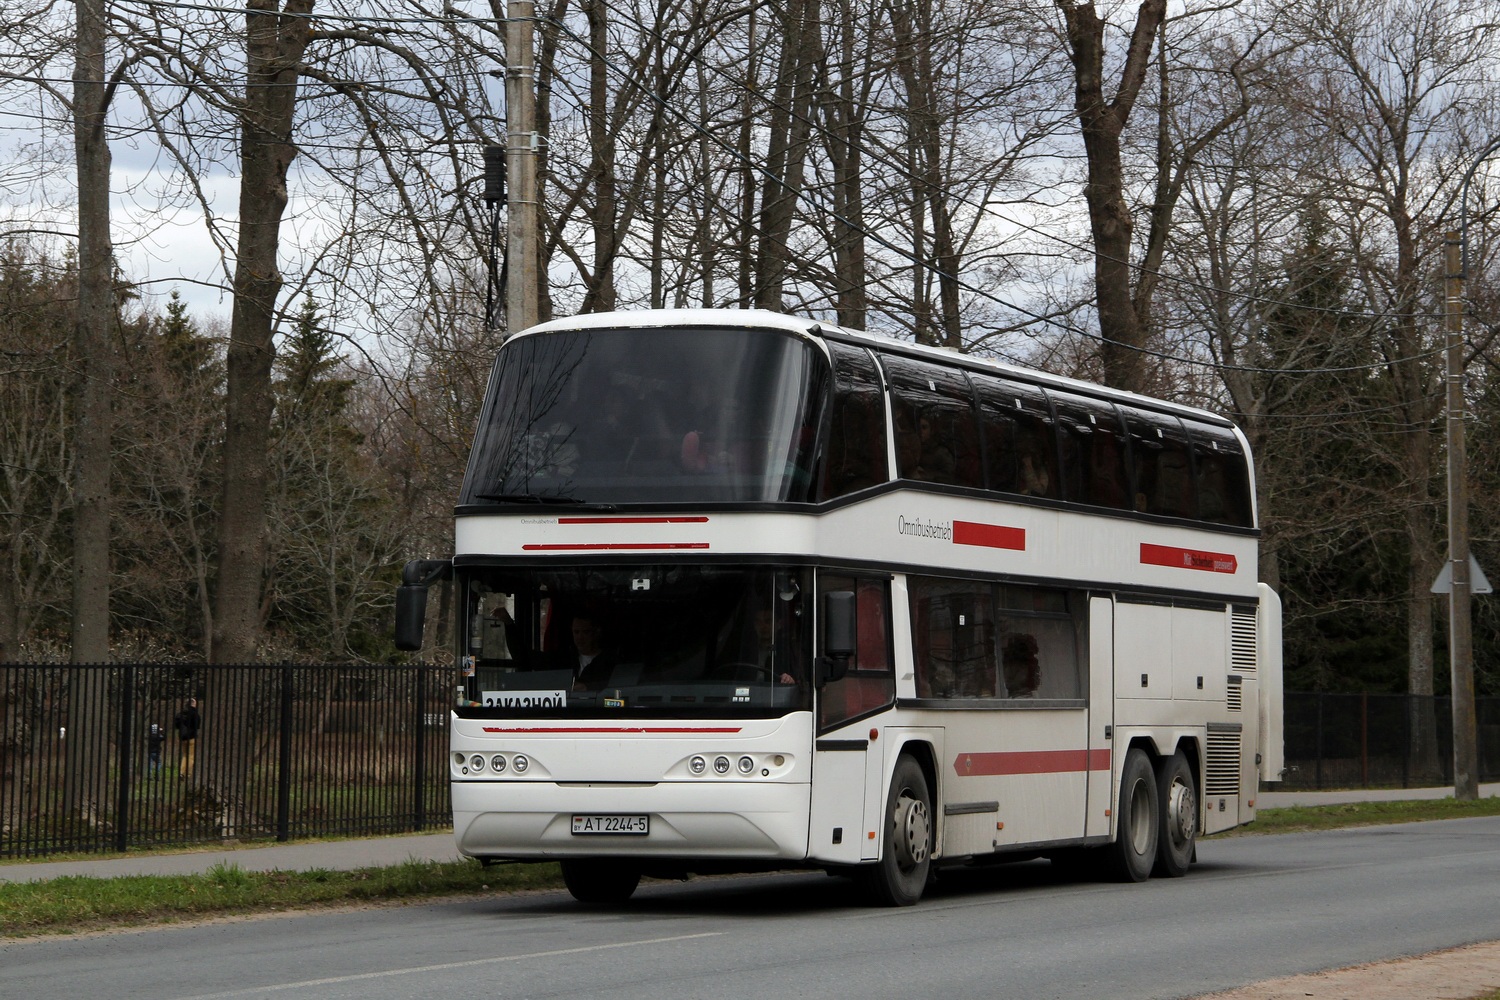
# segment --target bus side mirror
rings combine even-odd
[[[422,647],[429,584],[438,580],[452,578],[452,563],[447,560],[412,560],[403,568],[402,583],[396,591],[395,644],[398,650],[415,651]]]
[[[819,659],[819,684],[839,680],[845,676],[856,645],[856,595],[850,591],[831,591],[824,595],[823,622],[823,654]]]

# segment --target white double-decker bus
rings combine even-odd
[[[882,905],[914,904],[934,872],[1040,855],[1133,880],[1186,874],[1199,836],[1253,820],[1259,783],[1281,776],[1280,616],[1276,595],[1259,583],[1252,465],[1244,436],[1212,413],[758,310],[595,314],[545,324],[511,337],[498,353],[457,509],[453,561],[412,561],[398,595],[398,644],[420,648],[428,585],[452,577],[459,662],[449,761],[456,837],[462,854],[485,860],[559,860],[571,894],[588,903],[626,900],[642,877],[809,866],[852,876]]]

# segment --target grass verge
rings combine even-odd
[[[257,914],[364,903],[417,901],[469,895],[562,887],[556,864],[483,866],[471,861],[429,862],[412,860],[396,866],[343,871],[330,870],[249,872],[236,865],[218,864],[203,874],[178,876],[65,877],[35,882],[0,882],[0,937],[23,937],[189,921],[206,917]],[[1500,815],[1500,796],[1469,802],[1448,799],[1362,803],[1260,810],[1256,823],[1215,837],[1323,830],[1357,826]]]
[[[256,914],[363,903],[412,901],[466,895],[481,892],[506,892],[562,886],[556,864],[494,866],[486,869],[474,861],[432,862],[412,860],[396,866],[342,871],[326,870],[249,872],[233,864],[217,864],[203,874],[175,876],[123,876],[110,878],[67,876],[43,881],[0,883],[0,936],[19,937],[188,921],[205,917]]]
[[[1312,831],[1374,825],[1500,815],[1500,797],[1493,796],[1472,801],[1441,799],[1380,802],[1362,802],[1309,807],[1293,807],[1260,809],[1254,823],[1216,836],[1231,836]]]

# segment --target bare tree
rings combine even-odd
[[[283,282],[278,260],[281,220],[288,200],[287,175],[297,149],[292,142],[300,64],[309,39],[313,0],[289,0],[279,14],[275,0],[251,0],[246,17],[246,82],[241,124],[241,172],[239,236],[234,275],[234,298],[227,363],[226,426],[212,660],[219,663],[252,661],[261,632],[266,533],[267,460],[272,402],[271,373],[277,300]]]

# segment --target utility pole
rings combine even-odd
[[[534,51],[535,10],[533,0],[508,0],[506,16],[506,145],[508,226],[507,237],[508,277],[506,294],[507,334],[513,334],[536,324],[539,320],[540,212],[537,196],[537,160],[540,142],[536,130]]]
[[[1451,577],[1449,639],[1451,671],[1455,799],[1472,801],[1478,798],[1476,715],[1474,692],[1466,445],[1464,419],[1463,295],[1464,277],[1463,243],[1460,234],[1449,230],[1445,239],[1445,330],[1446,334],[1448,534]]]

